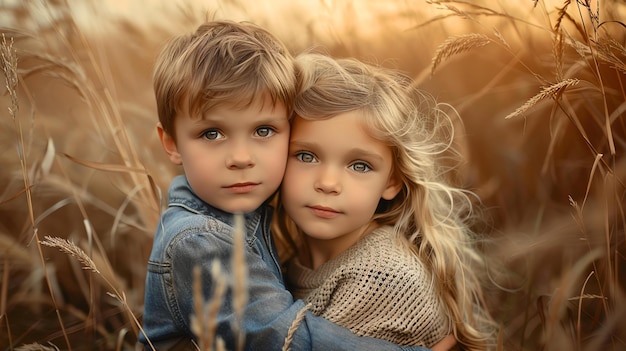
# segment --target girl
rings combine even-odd
[[[286,258],[299,254],[289,261],[287,274],[294,296],[305,299],[310,310],[359,334],[386,339],[398,344],[431,347],[452,332],[465,350],[485,350],[492,346],[493,324],[482,302],[481,282],[475,272],[484,266],[481,257],[472,244],[472,237],[467,221],[472,205],[466,192],[447,184],[437,157],[450,148],[453,128],[449,117],[432,103],[432,99],[412,87],[410,78],[398,72],[365,64],[353,59],[334,59],[319,54],[305,53],[296,58],[300,87],[295,103],[295,118],[292,123],[288,163],[282,186],[275,233],[283,244],[288,244]]]

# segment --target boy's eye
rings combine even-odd
[[[317,161],[314,155],[308,152],[297,152],[295,156],[300,162],[307,163],[312,163],[317,162]]]
[[[351,165],[350,164],[350,168],[355,171],[360,173],[364,173],[372,170],[372,169],[367,163],[361,162],[357,162]]]
[[[275,134],[276,133],[274,129],[270,127],[261,127],[256,130],[256,134],[260,137],[265,138],[269,137]]]
[[[205,131],[202,135],[202,137],[208,140],[216,140],[221,139],[224,137],[222,133],[217,130],[213,129]]]

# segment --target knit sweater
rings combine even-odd
[[[451,322],[439,297],[429,272],[417,256],[404,249],[393,235],[391,227],[386,226],[377,229],[360,240],[346,251],[314,270],[305,267],[296,260],[289,263],[287,277],[295,298],[302,298],[310,305],[309,309],[314,313],[349,329],[358,335],[384,339],[400,345],[430,347],[443,338],[451,333]]]

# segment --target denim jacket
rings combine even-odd
[[[185,176],[178,176],[172,181],[168,194],[168,208],[162,215],[156,231],[146,279],[143,324],[144,333],[140,333],[139,340],[149,349],[148,339],[156,349],[194,349],[190,341],[196,339],[191,330],[190,320],[194,312],[193,292],[194,266],[200,266],[204,298],[209,300],[213,296],[214,282],[211,267],[213,260],[219,261],[223,275],[230,278],[234,276],[231,258],[234,243],[231,232],[233,223],[233,215],[214,208],[196,197]],[[298,312],[304,308],[303,300],[295,301],[284,285],[277,254],[269,229],[273,209],[268,204],[264,204],[254,212],[245,214],[245,256],[248,274],[246,282],[248,298],[243,317],[242,330],[245,335],[245,350],[280,350]],[[418,347],[400,347],[382,340],[356,336],[346,329],[308,312],[299,325],[290,344],[292,350],[378,350],[426,350]],[[232,281],[224,294],[216,322],[216,334],[225,341],[227,350],[235,349],[237,336],[232,327],[235,323]]]

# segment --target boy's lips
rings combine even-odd
[[[341,214],[341,212],[332,208],[321,206],[313,205],[315,206],[307,206],[312,212],[315,216],[322,218],[329,219],[334,218]]]
[[[243,182],[245,183],[238,183],[226,186],[224,188],[233,193],[238,194],[242,194],[250,192],[256,188],[259,184],[260,183],[247,182]]]

